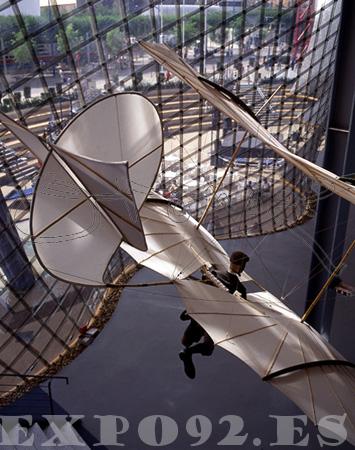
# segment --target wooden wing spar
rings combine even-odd
[[[171,49],[165,45],[145,42],[139,43],[155,60],[192,87],[205,99],[222,112],[245,128],[249,133],[257,138],[274,151],[280,156],[303,172],[303,173],[329,190],[353,204],[355,204],[355,186],[341,180],[338,176],[327,170],[290,152],[243,107],[235,102],[231,96],[227,96],[222,90],[219,90],[212,86]]]
[[[148,247],[147,251],[141,251],[123,242],[120,246],[140,264],[147,267],[172,280],[179,279],[184,279],[201,268],[203,262],[195,256],[198,254],[221,270],[227,270],[229,266],[229,258],[222,246],[202,227],[197,228],[197,222],[180,207],[170,203],[156,194],[150,196],[140,211],[140,215]]]
[[[139,213],[139,209],[148,195],[156,176],[161,160],[163,148],[161,121],[155,108],[151,102],[139,94],[114,94],[98,101],[89,107],[67,126],[56,144],[46,144],[26,128],[1,113],[0,120],[43,164],[36,187],[32,204],[30,226],[33,245],[39,261],[46,270],[57,278],[73,283],[96,286],[105,286],[103,278],[111,258],[123,240],[141,251],[148,250]],[[140,121],[140,128],[134,125],[138,117]]]

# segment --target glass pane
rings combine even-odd
[[[103,31],[117,23],[121,18],[122,16],[118,1],[114,1],[110,6],[105,0],[101,0],[94,4],[94,9],[96,17],[97,23],[98,31]]]

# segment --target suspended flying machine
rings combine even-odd
[[[189,315],[203,327],[215,343],[239,358],[260,375],[262,379],[272,384],[297,404],[318,427],[325,427],[323,416],[337,415],[343,418],[348,440],[355,445],[355,406],[353,400],[355,381],[355,365],[347,361],[309,325],[283,303],[246,274],[242,273],[241,282],[255,286],[245,301],[238,293],[231,295],[208,270],[212,265],[221,270],[228,270],[229,258],[223,248],[202,225],[204,214],[198,223],[180,207],[150,191],[157,174],[163,150],[162,128],[158,113],[150,102],[139,94],[115,94],[95,102],[69,123],[55,144],[48,144],[1,112],[0,121],[27,146],[43,164],[36,187],[31,212],[31,238],[38,258],[43,267],[54,276],[68,282],[96,286],[105,286],[104,275],[112,255],[119,245],[140,264],[164,276],[176,286]],[[204,98],[310,177],[355,205],[355,186],[343,181],[339,177],[288,151],[257,121],[257,117],[240,101],[201,77],[169,48],[163,45],[142,43],[143,48],[168,69],[193,87]],[[214,286],[190,278],[197,270],[202,270]],[[139,121],[140,127],[131,126]]]
[[[141,94],[114,94],[97,101],[76,117],[62,133],[56,144],[47,143],[1,112],[0,120],[36,157],[43,164],[38,178],[31,208],[30,229],[33,246],[39,261],[44,268],[56,278],[72,283],[95,286],[105,286],[104,275],[112,256],[123,240],[141,250],[147,250],[146,241],[138,211],[144,202],[155,180],[161,161],[163,146],[160,118],[153,104]],[[140,128],[133,128],[128,124],[140,119]],[[102,136],[105,136],[106,144],[102,146]],[[145,170],[146,164],[150,167],[149,171]]]

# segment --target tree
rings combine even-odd
[[[70,24],[72,24],[74,29],[83,40],[88,34],[92,34],[91,20],[89,15],[87,14],[82,14],[77,16],[73,16],[70,20]]]
[[[207,23],[210,28],[215,28],[219,26],[221,26],[222,18],[222,12],[218,11],[208,11],[207,14]]]
[[[19,46],[12,50],[11,54],[14,58],[17,63],[21,65],[25,65],[33,62],[32,56],[27,43],[23,43],[23,44]],[[13,44],[23,39],[23,35],[20,31],[16,33],[15,34],[12,43]],[[37,46],[35,42],[32,38],[31,42],[35,50]]]
[[[187,42],[191,40],[195,37],[199,37],[199,31],[194,21],[190,19],[185,23],[184,30],[184,38],[185,42]],[[188,44],[191,45],[191,44],[192,43]]]
[[[234,37],[237,39],[239,39],[240,35],[245,31],[245,21],[243,17],[242,16],[238,16],[233,20],[232,25],[234,33]]]
[[[65,31],[66,37],[69,43],[70,48],[72,48],[79,44],[81,40],[80,34],[79,34],[78,30],[74,29],[74,26],[71,22],[65,29]],[[62,30],[56,36],[57,45],[60,52],[62,53],[66,53],[66,48]]]
[[[182,23],[180,27],[181,33],[181,38],[184,42],[186,49],[195,43],[193,41],[194,37],[195,40],[200,38],[200,35],[198,23],[198,18],[192,17],[193,18],[184,19],[184,23]],[[178,41],[178,31],[176,26],[169,31],[174,37],[174,46]]]
[[[148,34],[151,30],[151,21],[149,16],[145,16],[141,15],[134,17],[129,23],[130,33],[138,39],[143,37]]]
[[[111,14],[113,15],[103,15],[99,14],[101,15],[97,15],[97,24],[98,28],[100,31],[104,30],[108,28],[119,21],[120,19],[121,18],[117,15]]]
[[[1,37],[3,41],[5,46],[7,46],[13,40],[16,30],[18,30],[15,19],[13,16],[1,16],[0,14],[0,23]]]
[[[107,33],[106,37],[106,41],[107,45],[110,50],[110,52],[114,55],[116,54],[123,49],[125,45],[125,41],[124,34],[118,29],[114,29]]]
[[[97,15],[109,16],[110,15],[116,15],[119,11],[119,2],[116,0],[102,0],[102,1],[95,4],[95,11]]]

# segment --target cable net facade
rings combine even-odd
[[[203,225],[218,239],[265,234],[289,228],[303,222],[312,214],[318,187],[256,139],[248,136],[242,141],[244,130],[205,102],[202,98],[148,56],[139,45],[140,39],[164,43],[172,47],[199,72],[239,96],[258,116],[261,122],[291,151],[313,161],[320,160],[332,82],[342,1],[326,0],[159,1],[137,0],[0,0],[0,76],[1,110],[53,142],[67,122],[95,99],[113,92],[135,90],[143,93],[156,105],[163,121],[165,144],[164,158],[154,190],[179,203],[195,218],[201,217],[211,194],[224,171],[236,146],[240,145],[240,151],[209,211]],[[54,279],[44,272],[35,257],[29,238],[29,209],[39,166],[26,148],[1,126],[0,162],[1,166],[1,294],[0,372],[19,375],[16,379],[1,377],[4,394],[24,380],[23,376],[46,370],[60,353],[68,350],[78,337],[80,329],[94,316],[103,293],[97,289],[78,287]],[[107,277],[113,279],[130,260],[119,252]],[[277,91],[272,101],[263,108],[265,101]]]

